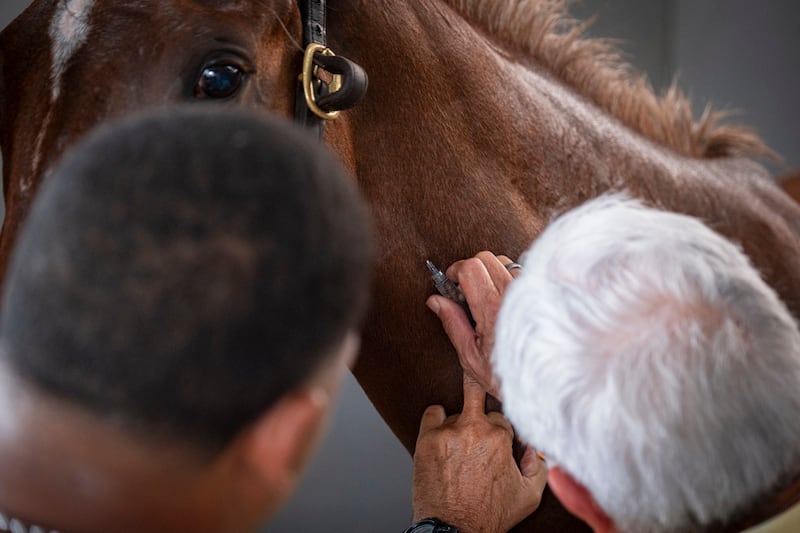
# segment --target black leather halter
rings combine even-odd
[[[362,99],[366,92],[368,84],[367,74],[359,65],[345,58],[336,55],[327,47],[326,8],[326,0],[300,0],[298,4],[301,12],[303,25],[303,38],[305,50],[302,72],[298,80],[295,110],[295,119],[300,125],[316,131],[321,139],[324,129],[324,121],[336,118],[339,112],[354,106]]]

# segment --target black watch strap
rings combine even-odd
[[[441,521],[435,518],[429,518],[418,521],[405,530],[404,533],[459,533],[457,528]]]

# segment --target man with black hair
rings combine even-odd
[[[70,152],[40,191],[15,251],[5,288],[0,326],[0,530],[81,532],[252,531],[277,509],[292,490],[319,437],[345,371],[357,353],[360,323],[365,311],[373,256],[367,212],[352,181],[332,156],[290,125],[221,108],[214,110],[196,107],[133,118],[98,131]],[[439,490],[448,480],[433,475],[427,482],[427,490],[454,497],[434,507],[440,520],[453,522],[448,506],[462,507],[461,485]],[[476,477],[463,484],[463,490],[493,491],[490,470],[470,467]],[[506,431],[508,447],[511,437],[507,422],[486,420],[479,431]]]
[[[2,385],[0,389],[0,513],[24,523],[34,523],[64,531],[224,531],[255,528],[291,489],[318,435],[340,381],[358,348],[357,330],[365,308],[373,257],[367,212],[351,182],[332,157],[289,127],[232,112],[188,110],[137,118],[101,130],[69,155],[38,196],[13,258],[2,309]]]

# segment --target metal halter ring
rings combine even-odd
[[[522,269],[522,265],[519,265],[521,264],[514,262],[508,263],[510,264],[505,265],[505,268],[510,272],[515,269]]]
[[[316,115],[325,120],[335,119],[339,114],[339,110],[327,112],[321,109],[316,103],[316,99],[314,85],[319,79],[317,76],[318,68],[314,62],[314,58],[315,54],[329,55],[335,55],[331,50],[323,45],[312,43],[307,46],[304,56],[301,78],[305,98],[308,108]],[[330,92],[337,92],[341,87],[341,75],[333,75],[333,80],[330,85]]]

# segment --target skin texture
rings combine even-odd
[[[441,404],[447,413],[458,413],[462,404],[462,378],[457,356],[437,321],[422,305],[433,290],[424,260],[443,265],[487,248],[516,258],[555,214],[612,189],[623,188],[657,207],[695,215],[742,246],[796,316],[800,310],[800,209],[770,181],[762,167],[747,159],[687,157],[636,133],[550,75],[545,67],[523,53],[488,36],[442,2],[386,1],[379,7],[351,0],[329,1],[328,36],[332,50],[359,63],[370,75],[370,88],[364,102],[328,126],[325,141],[339,153],[371,205],[380,248],[370,319],[364,330],[363,349],[353,373],[380,414],[409,451],[414,451],[420,418],[428,405]],[[93,8],[87,46],[78,49],[63,77],[60,100],[51,103],[50,44],[45,37],[57,1],[39,0],[0,36],[5,91],[0,127],[8,218],[0,240],[0,270],[37,186],[54,161],[73,142],[100,121],[140,109],[193,99],[196,77],[206,60],[219,52],[230,54],[251,72],[241,90],[224,104],[291,115],[300,56],[300,18],[294,2],[274,0],[237,4],[183,0],[146,0],[137,8],[99,0]],[[545,492],[539,512],[519,530],[582,530],[582,526]]]
[[[423,413],[414,458],[413,496],[414,521],[432,517],[439,517],[463,531],[487,533],[508,531],[538,507],[547,478],[547,470],[543,462],[531,448],[526,449],[518,469],[512,454],[513,430],[510,423],[498,412],[485,413],[486,390],[466,372],[463,379],[464,405],[461,414],[447,417],[442,406],[431,406]],[[489,479],[481,479],[475,472],[490,471]]]

